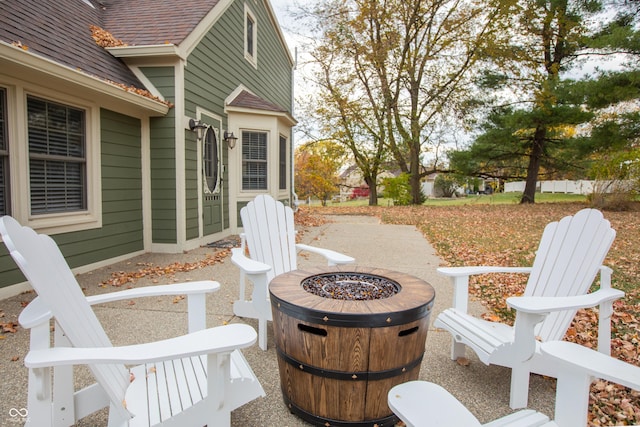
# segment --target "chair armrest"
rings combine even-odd
[[[438,273],[450,278],[451,282],[454,287],[453,294],[453,300],[452,307],[459,311],[466,313],[468,308],[468,290],[469,276],[473,275],[493,273],[531,273],[531,267],[512,267],[490,266],[465,266],[463,267],[441,267],[437,269]]]
[[[118,347],[78,348],[72,347],[57,347],[46,349],[30,351],[24,359],[25,366],[29,368],[40,368],[69,365],[105,363],[135,364],[155,362],[214,353],[227,353],[237,349],[252,346],[256,341],[257,335],[254,329],[248,325],[234,324],[207,329],[170,339],[149,343]]]
[[[253,260],[245,255],[243,254],[244,250],[241,248],[231,248],[232,254],[231,259],[232,263],[239,267],[243,272],[250,275],[263,274],[268,272],[273,268],[267,264],[257,261]]]
[[[87,297],[88,304],[92,305],[128,299],[155,296],[182,295],[194,295],[208,293],[219,290],[220,286],[219,282],[209,281],[199,281],[195,282],[189,282],[166,285],[150,286],[125,290],[97,295]],[[30,302],[20,314],[19,321],[22,327],[30,329],[43,322],[48,321],[52,318],[52,314],[49,309],[40,297],[36,297],[33,301]]]
[[[328,260],[329,265],[334,265],[349,264],[354,262],[356,260],[354,258],[335,251],[316,247],[304,244],[296,244],[296,248],[310,252],[318,254],[324,257]]]
[[[491,266],[464,266],[460,267],[441,267],[437,268],[438,273],[448,277],[457,277],[493,273],[530,273],[532,269],[531,267],[513,267]]]
[[[621,298],[625,295],[623,291],[610,288],[605,288],[589,294],[565,297],[509,297],[506,301],[510,307],[522,312],[540,314],[571,309],[587,308],[597,306],[603,302],[612,301]]]
[[[614,382],[636,390],[640,390],[640,368],[630,364],[577,344],[563,341],[551,341],[541,344],[541,352],[554,358],[560,362],[577,368],[594,377]]]
[[[195,282],[189,282],[165,285],[149,286],[129,289],[121,291],[107,293],[98,295],[88,296],[87,301],[92,305],[128,299],[154,296],[187,295],[200,294],[213,292],[219,290],[220,284],[214,281],[197,281]]]

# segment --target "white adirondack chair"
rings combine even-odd
[[[240,268],[240,280],[239,299],[234,302],[234,312],[237,316],[258,319],[258,344],[261,349],[267,350],[267,321],[272,321],[272,313],[269,299],[268,284],[275,276],[297,269],[297,250],[304,250],[325,256],[330,266],[355,262],[353,258],[331,250],[319,248],[303,244],[296,244],[295,239],[294,217],[292,209],[268,195],[258,195],[255,199],[242,208],[240,213],[244,232],[241,235],[241,247],[232,249],[232,262]],[[251,300],[246,300],[246,277],[254,284]],[[248,247],[249,256],[245,256]]]
[[[549,363],[556,364],[560,368],[557,382],[554,420],[550,421],[546,415],[532,410],[522,410],[482,425],[475,416],[454,397],[441,386],[425,381],[412,381],[394,386],[388,393],[388,403],[391,410],[409,427],[585,427],[587,423],[590,384],[598,378],[613,382],[640,391],[640,368],[574,343],[558,341],[550,341],[541,345],[541,352],[547,359]]]
[[[255,344],[257,334],[251,326],[238,324],[205,329],[205,295],[220,288],[218,283],[208,281],[142,288],[89,297],[85,297],[66,261],[53,239],[21,225],[11,217],[0,217],[0,233],[11,255],[38,295],[21,313],[19,320],[23,327],[30,329],[30,349],[23,362],[28,368],[28,426],[70,426],[80,419],[104,407],[109,407],[109,426],[230,426],[230,411],[264,394],[264,391],[239,349]],[[172,339],[136,345],[113,347],[90,305],[124,299],[158,295],[188,295],[189,333]],[[98,382],[74,393],[73,365],[87,365]],[[51,346],[51,319],[55,320],[54,347]],[[124,364],[140,364],[129,370]]]
[[[465,346],[470,347],[483,363],[511,367],[510,406],[514,409],[527,407],[530,372],[557,377],[558,368],[544,359],[539,350],[540,342],[562,340],[578,308],[599,306],[599,316],[598,349],[605,354],[610,354],[610,322],[613,301],[624,296],[623,292],[611,288],[611,270],[602,264],[615,237],[615,232],[599,211],[594,209],[583,209],[573,216],[568,216],[559,221],[548,224],[543,233],[532,267],[453,267],[439,268],[438,272],[451,278],[454,288],[453,307],[445,310],[437,317],[434,325],[451,333],[453,338],[451,358],[455,360],[465,355]],[[507,298],[507,305],[517,310],[514,327],[473,317],[467,313],[468,279],[470,275],[490,273],[530,273],[524,296]],[[600,270],[600,289],[592,293],[587,293]]]

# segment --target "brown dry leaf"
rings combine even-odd
[[[89,27],[92,33],[92,37],[96,43],[100,46],[104,48],[109,47],[118,47],[129,46],[121,40],[114,37],[110,32],[103,29],[94,25],[92,25]]]
[[[157,277],[167,276],[171,277],[179,272],[187,272],[224,262],[230,253],[230,249],[223,249],[211,254],[207,254],[204,259],[191,263],[174,263],[164,266],[155,266],[149,263],[145,264],[138,264],[139,270],[130,272],[120,271],[111,274],[111,278],[102,282],[101,284],[119,287],[127,284],[134,283],[139,279],[146,277],[151,277],[153,283],[158,283]]]
[[[14,322],[9,322],[5,323],[0,323],[0,331],[4,333],[16,333],[17,331],[18,324]]]
[[[12,362],[15,362],[19,360],[21,358],[18,356],[13,356],[11,359]]]
[[[173,299],[173,303],[176,304],[181,301],[185,299],[185,296],[177,296]]]
[[[130,372],[130,383],[131,383],[135,380],[135,376],[134,373]]]
[[[461,366],[469,366],[470,364],[470,360],[464,357],[460,357],[456,359],[456,363]]]
[[[501,322],[502,320],[499,316],[493,313],[483,313],[481,317],[485,320],[492,322]]]

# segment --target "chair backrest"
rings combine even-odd
[[[50,310],[57,323],[74,347],[110,347],[112,344],[90,306],[65,259],[54,240],[46,235],[37,233],[30,228],[21,226],[15,219],[9,216],[0,217],[0,233],[10,254],[40,298]],[[120,406],[129,383],[129,374],[124,365],[112,365],[102,364],[89,367],[97,381],[101,384],[114,404]]]
[[[240,213],[250,257],[273,267],[268,274],[269,281],[275,276],[297,269],[296,257],[295,234],[293,209],[267,195],[258,195],[255,199],[242,208]]]
[[[524,296],[542,296],[546,297],[582,295],[588,292],[611,246],[616,234],[615,230],[611,228],[609,221],[603,218],[602,213],[595,209],[584,209],[572,216],[568,216],[557,222],[552,222],[545,227],[536,255],[525,291]],[[575,309],[550,314],[538,327],[536,333],[544,341],[562,339],[575,315]]]

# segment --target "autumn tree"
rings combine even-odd
[[[332,136],[350,149],[366,180],[373,180],[382,163],[390,156],[401,171],[409,174],[413,204],[422,202],[420,179],[437,168],[438,162],[429,171],[422,165],[425,152],[434,151],[440,141],[432,139],[439,127],[468,94],[469,74],[482,54],[501,37],[509,37],[500,28],[501,16],[508,16],[510,7],[508,1],[461,2],[452,0],[322,0],[311,13],[317,24],[317,43],[313,51],[313,57],[318,66],[315,81],[320,89],[317,97],[312,100],[316,115],[325,128],[333,131]],[[366,181],[372,189],[376,186]]]
[[[320,200],[324,207],[331,197],[339,192],[338,181],[338,173],[346,158],[345,151],[342,146],[334,142],[333,141],[315,141],[307,143],[295,149],[295,190],[298,196],[303,198],[314,197]]]

